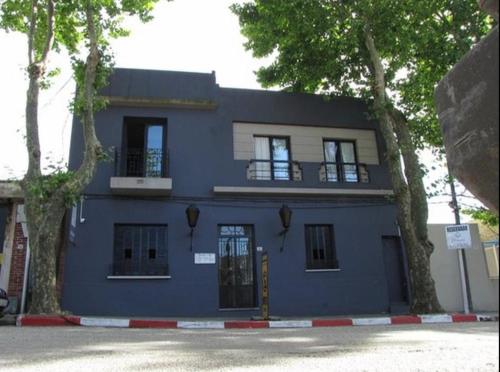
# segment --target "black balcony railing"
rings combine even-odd
[[[110,268],[110,272],[112,276],[169,276],[169,268],[167,263],[163,262],[149,262],[149,260],[142,261],[132,260],[124,260],[122,261],[118,261],[113,263]]]
[[[320,182],[333,182],[356,183],[370,183],[368,168],[366,164],[358,163],[345,163],[325,162],[321,162],[319,172]]]
[[[164,177],[168,177],[168,155],[166,151],[162,149],[144,149],[124,148],[124,149],[115,149],[115,173],[117,177],[152,177],[157,178]]]
[[[247,179],[252,180],[283,180],[302,181],[302,169],[300,163],[293,161],[263,160],[250,160],[250,161],[247,167]]]

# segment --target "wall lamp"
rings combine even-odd
[[[194,228],[196,227],[200,211],[196,206],[196,205],[191,204],[186,210],[186,214],[188,222],[189,227],[191,228],[190,237],[191,244],[190,245],[190,251],[193,251],[193,236]]]
[[[291,223],[291,218],[292,212],[290,208],[288,206],[284,204],[279,210],[279,214],[283,228],[284,230],[279,234],[284,236],[283,237],[282,243],[280,249],[281,253],[284,249],[284,245],[287,233]]]

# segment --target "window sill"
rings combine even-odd
[[[130,276],[114,276],[110,275],[106,277],[108,278],[106,279],[113,280],[160,280],[171,279],[171,276],[136,276],[138,275]]]
[[[340,269],[306,269],[305,272],[313,272],[311,273],[318,272],[339,272],[342,270]]]

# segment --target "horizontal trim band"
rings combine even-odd
[[[177,99],[160,98],[142,97],[107,96],[102,96],[102,98],[106,99],[111,106],[122,106],[142,107],[165,108],[179,108],[184,109],[207,110],[215,110],[218,106],[216,102],[208,100],[199,100]]]
[[[382,189],[338,189],[316,188],[295,188],[273,187],[248,187],[226,186],[214,186],[213,193],[220,194],[251,194],[258,195],[262,194],[281,195],[299,195],[322,196],[352,195],[367,196],[390,196],[394,194],[392,190]]]

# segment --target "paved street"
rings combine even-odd
[[[499,345],[498,322],[487,323],[450,324],[403,326],[378,326],[331,328],[245,330],[156,330],[88,328],[78,327],[56,328],[30,328],[0,327],[0,371],[12,371],[168,371],[312,371],[499,371]]]

